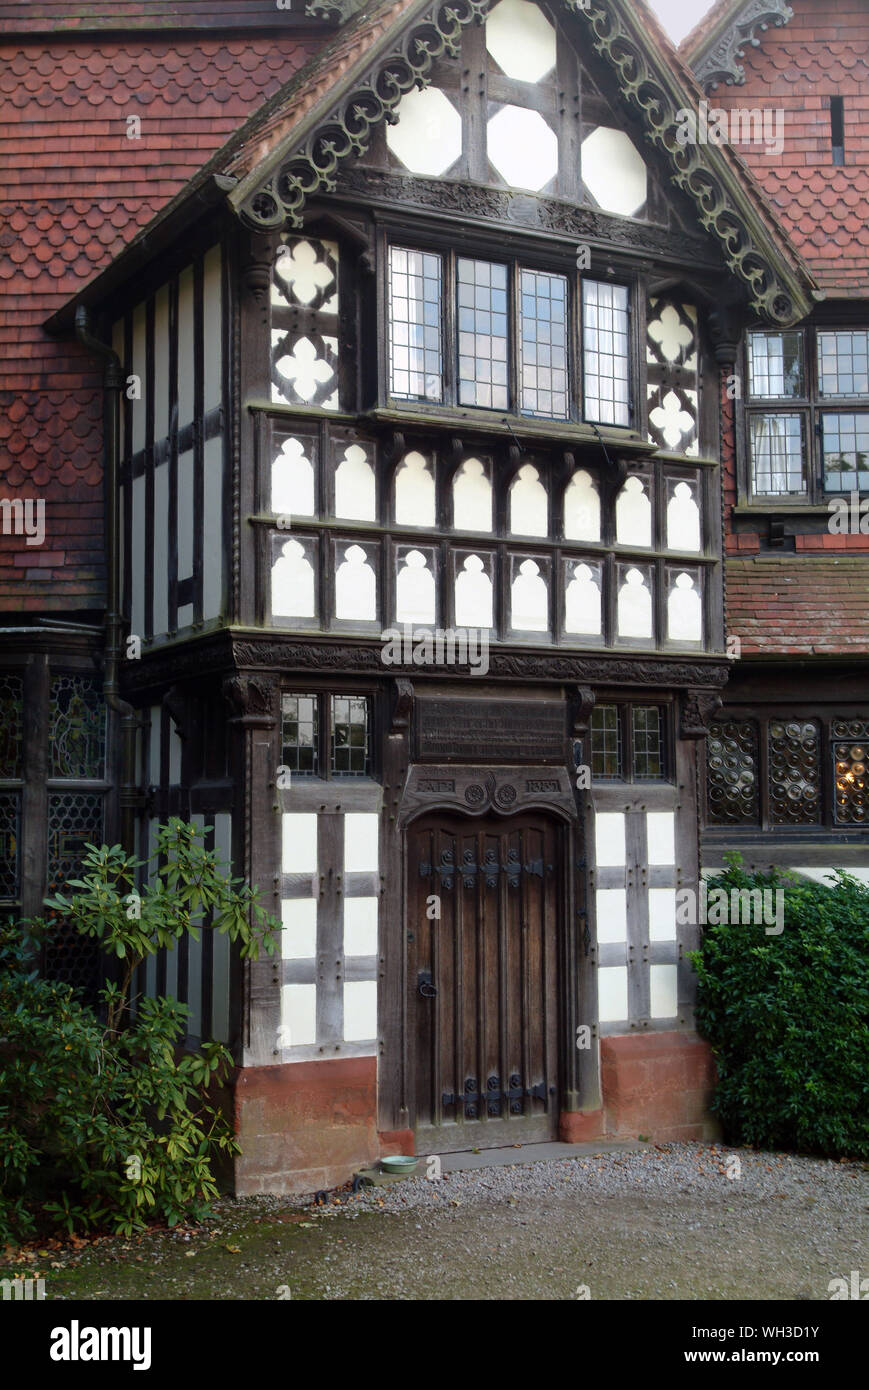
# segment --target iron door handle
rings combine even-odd
[[[422,971],[418,978],[418,994],[424,998],[435,998],[438,992],[437,986],[432,983],[431,974],[427,971]]]

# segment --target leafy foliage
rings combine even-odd
[[[172,1225],[200,1214],[217,1192],[213,1166],[219,1156],[240,1150],[212,1094],[232,1069],[232,1056],[221,1043],[207,1043],[196,1053],[181,1053],[188,1010],[172,998],[139,998],[133,1022],[126,1021],[130,983],[136,966],[161,945],[172,949],[187,932],[197,938],[201,929],[223,931],[245,957],[255,958],[261,948],[274,952],[277,922],[267,916],[252,891],[200,843],[203,832],[174,818],[158,831],[154,880],[139,892],[134,888],[139,862],[125,855],[120,846],[88,847],[81,879],[69,882],[73,897],[59,894],[46,905],[83,934],[96,937],[105,953],[123,962],[122,978],[101,990],[107,1021],[78,1000],[73,988],[41,978],[34,966],[34,949],[47,923],[0,926],[0,1240],[27,1238],[47,1223],[71,1233],[104,1225],[127,1235],[157,1217]]]
[[[719,1075],[715,1104],[729,1141],[767,1147],[819,1152],[831,1156],[869,1157],[869,888],[840,870],[830,885],[743,870],[740,855],[727,855],[727,870],[709,881],[709,888],[782,890],[784,897],[784,922],[781,934],[766,934],[763,926],[736,922],[705,927],[701,949],[691,955],[699,980],[697,1025],[713,1046]]]

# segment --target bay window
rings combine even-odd
[[[596,423],[629,427],[631,422],[629,296],[627,287],[499,261],[390,245],[388,252],[388,380],[391,399],[512,412],[524,416],[557,420],[581,418]]]

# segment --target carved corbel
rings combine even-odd
[[[682,692],[681,703],[680,736],[684,739],[704,739],[709,733],[709,723],[723,702],[720,695],[712,691],[696,689],[690,689]]]
[[[397,678],[393,684],[395,696],[389,731],[390,735],[404,735],[409,731],[414,699],[414,690],[412,682],[405,678]]]
[[[592,688],[584,685],[576,686],[576,693],[573,711],[573,721],[572,730],[574,738],[584,738],[588,731],[591,715],[596,699],[596,694]]]
[[[162,697],[162,705],[168,712],[175,726],[179,738],[186,740],[190,731],[191,715],[190,701],[178,686],[172,686]]]
[[[716,360],[721,367],[731,367],[737,359],[742,326],[742,316],[734,305],[723,305],[710,310],[708,317],[709,334]]]
[[[273,680],[258,675],[254,676],[237,674],[225,678],[222,687],[222,694],[233,712],[232,721],[261,726],[270,725],[274,720],[274,698],[275,684]]]
[[[250,232],[242,263],[242,281],[247,292],[258,306],[264,321],[268,315],[269,300],[272,278],[272,270],[275,254],[275,240],[273,234]]]

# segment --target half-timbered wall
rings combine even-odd
[[[142,871],[142,883],[154,882],[159,865],[156,855],[157,827],[172,815],[176,815],[205,832],[204,847],[217,851],[222,862],[231,866],[233,854],[232,790],[228,783],[215,778],[222,749],[214,749],[212,766],[196,766],[203,744],[214,725],[206,702],[184,721],[185,738],[165,704],[154,704],[142,710],[141,779],[147,809],[138,821],[138,856],[148,864]],[[234,1041],[231,1014],[232,953],[228,938],[212,930],[206,917],[201,926],[198,941],[188,934],[172,949],[160,948],[137,969],[133,992],[133,1009],[138,996],[171,996],[188,1007],[187,1042],[193,1047],[203,1040]],[[201,719],[204,740],[196,737],[192,725]]]
[[[224,522],[225,463],[224,420],[224,272],[221,246],[212,246],[113,325],[113,344],[123,363],[126,380],[122,427],[122,511],[121,568],[124,607],[132,633],[148,643],[195,630],[219,620],[223,612],[227,541]]]

